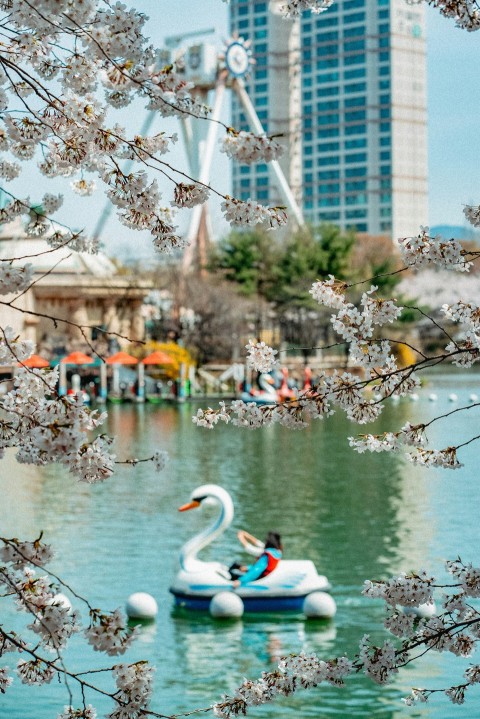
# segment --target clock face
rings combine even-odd
[[[248,71],[250,62],[248,52],[244,46],[237,42],[233,42],[227,47],[225,54],[225,63],[230,73],[235,76],[242,76]]]

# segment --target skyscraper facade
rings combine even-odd
[[[395,238],[417,233],[419,226],[427,223],[427,140],[425,19],[422,5],[407,5],[404,0],[336,0],[328,10],[318,15],[307,12],[296,18],[285,20],[280,13],[281,0],[230,0],[231,31],[251,41],[255,65],[245,83],[267,135],[282,134],[286,152],[280,163],[306,219],[314,223],[325,221],[372,235],[390,235]],[[264,203],[281,204],[279,192],[268,166],[260,164],[255,166],[235,166],[233,173],[233,194],[242,199],[253,197]],[[248,121],[234,96],[231,121],[234,127],[248,129]]]

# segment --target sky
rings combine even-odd
[[[480,33],[469,33],[456,28],[453,22],[443,17],[434,8],[427,8],[428,117],[429,147],[429,216],[424,223],[433,226],[442,224],[466,226],[462,210],[465,204],[480,203],[480,167],[478,141],[478,115],[480,107]],[[208,41],[220,47],[228,35],[228,6],[220,0],[131,0],[131,4],[150,17],[144,32],[155,46],[162,47],[166,37],[199,30],[215,29],[215,33],[208,36]],[[112,211],[102,236],[107,254],[133,258],[152,254],[151,243],[147,235],[129,230],[119,223]],[[93,231],[97,220],[108,204],[100,189],[93,198],[83,199],[65,192],[65,204],[57,217],[67,223],[73,217],[79,217],[87,231]],[[212,172],[212,184],[227,194],[230,190],[230,168],[225,156],[218,152],[215,157]],[[137,105],[121,120],[130,132],[139,133],[144,117],[141,106]],[[215,236],[220,236],[229,230],[216,201],[210,208]],[[177,120],[157,118],[150,132],[176,132],[180,129]],[[171,155],[164,158],[177,167],[186,168],[186,160],[181,141]],[[64,180],[44,181],[43,192],[62,192]],[[189,218],[189,211],[180,211],[177,223],[182,231],[186,229]],[[159,183],[168,203],[172,193],[171,186]],[[226,98],[222,120],[229,123],[229,98]],[[12,192],[20,189],[12,182]],[[35,194],[36,189],[30,191],[33,200]]]

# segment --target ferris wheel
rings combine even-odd
[[[255,63],[249,41],[234,34],[225,43],[221,52],[214,44],[203,41],[189,45],[184,42],[193,36],[204,36],[213,33],[213,28],[174,36],[166,39],[165,46],[159,57],[159,65],[175,65],[176,72],[184,76],[186,80],[193,83],[194,87],[190,92],[200,103],[213,106],[208,120],[186,116],[180,120],[184,147],[187,159],[189,176],[206,185],[210,185],[212,165],[216,149],[223,108],[227,89],[235,94],[245,114],[251,131],[259,135],[266,134],[246,87],[245,80],[251,72]],[[213,232],[207,203],[193,207],[186,237],[187,243],[182,262],[183,271],[187,272],[194,267],[206,267],[208,245],[213,239]],[[294,196],[279,162],[273,159],[269,164],[276,181],[282,199],[295,223],[301,227],[304,223],[302,212]],[[111,205],[103,212],[95,231],[95,237],[99,237],[105,226],[111,211]],[[141,130],[141,134],[147,134],[156,114],[151,111],[147,116]]]

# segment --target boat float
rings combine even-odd
[[[206,562],[198,559],[197,554],[222,534],[231,524],[234,514],[234,506],[230,494],[218,485],[204,484],[193,491],[190,502],[180,507],[181,512],[214,503],[219,509],[219,513],[212,524],[189,540],[181,549],[179,558],[180,568],[169,591],[174,595],[176,606],[196,611],[208,611],[215,616],[227,617],[240,616],[245,612],[281,612],[285,611],[304,612],[308,617],[325,618],[334,616],[336,609],[334,600],[328,593],[331,587],[327,578],[318,573],[313,562],[309,560],[281,560],[275,569],[267,576],[234,589],[228,567],[218,562]]]

